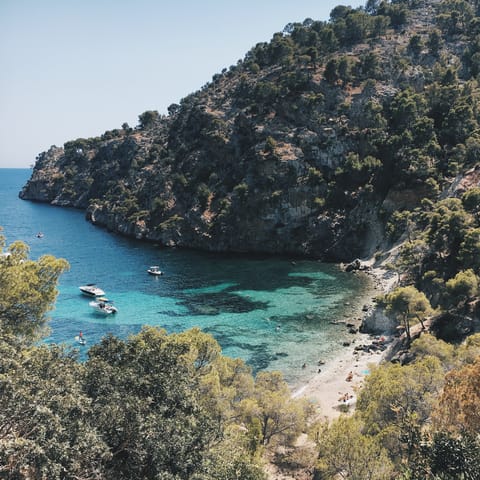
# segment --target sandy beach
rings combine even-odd
[[[367,344],[372,342],[372,336],[359,334],[356,343],[344,349],[337,358],[314,369],[311,379],[304,385],[292,393],[294,398],[306,398],[317,407],[319,418],[331,420],[337,417],[344,411],[342,405],[347,405],[350,410],[355,408],[357,394],[365,378],[369,373],[372,365],[377,365],[382,360],[384,352],[354,352],[355,345]]]
[[[355,407],[358,392],[372,367],[379,364],[384,357],[387,350],[369,351],[355,350],[355,346],[371,344],[380,340],[388,346],[393,339],[385,336],[379,338],[366,334],[357,333],[352,343],[341,351],[337,357],[323,364],[305,367],[311,371],[311,376],[307,383],[296,389],[291,396],[295,398],[305,398],[317,406],[319,419],[331,420],[338,417],[345,409],[346,404],[351,412]],[[380,268],[374,268],[367,262],[361,262],[370,267],[368,274],[372,276],[372,289],[370,293],[370,297],[390,291],[394,287],[395,279],[387,270]]]

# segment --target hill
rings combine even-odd
[[[389,133],[398,130],[399,113],[390,112],[392,103],[401,100],[400,92],[425,87],[425,73],[450,56],[453,46],[447,43],[432,56],[426,48],[428,29],[433,27],[432,4],[414,11],[413,1],[381,6],[372,1],[368,11],[339,7],[333,10],[330,22],[307,20],[301,24],[289,24],[268,43],[258,44],[247,53],[243,61],[213,76],[212,81],[170,108],[168,117],[151,110],[139,115],[139,125],[105,132],[101,137],[75,140],[38,155],[32,178],[21,193],[22,198],[88,209],[88,219],[120,233],[172,245],[219,251],[261,251],[299,254],[338,260],[372,253],[383,238],[385,214],[407,202],[412,206],[430,189],[424,185],[426,172],[411,172],[395,165]],[[420,52],[412,53],[407,44],[413,31],[421,31]]]
[[[477,293],[480,267],[479,182],[480,141],[479,126],[480,19],[477,2],[458,0],[404,0],[389,3],[369,0],[364,8],[335,7],[328,22],[309,20],[288,25],[267,43],[258,43],[238,64],[222,71],[201,89],[169,107],[167,117],[151,110],[141,114],[136,129],[125,125],[95,138],[73,140],[39,155],[31,178],[20,194],[22,198],[85,209],[88,219],[113,231],[169,246],[190,247],[213,251],[262,252],[303,255],[331,261],[350,261],[356,257],[376,255],[378,259],[394,242],[404,242],[395,266],[404,281],[424,291],[433,305],[466,313]]]

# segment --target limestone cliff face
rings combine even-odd
[[[332,208],[324,206],[329,187],[322,177],[322,169],[330,171],[339,164],[352,143],[348,134],[336,132],[333,126],[319,133],[303,130],[297,135],[295,125],[288,122],[262,119],[265,123],[259,124],[241,114],[222,121],[223,134],[218,129],[219,113],[213,114],[205,106],[191,107],[171,118],[162,118],[148,128],[127,132],[121,131],[112,138],[71,141],[64,149],[55,147],[40,155],[31,178],[20,194],[20,198],[85,209],[89,220],[114,232],[171,246],[188,247],[218,251],[286,253],[333,259],[347,259],[372,253],[372,239],[381,231],[376,194],[365,198],[347,199],[352,208]],[[276,136],[272,147],[266,146],[266,138]],[[327,135],[328,143],[321,147],[322,135]],[[224,112],[220,118],[225,119],[231,112]]]
[[[31,178],[20,194],[20,198],[85,209],[88,220],[118,233],[167,245],[218,251],[287,253],[333,260],[347,260],[372,254],[385,241],[384,226],[389,214],[399,207],[394,190],[410,189],[409,209],[418,205],[425,192],[425,177],[417,180],[410,167],[399,188],[396,177],[397,170],[396,147],[390,138],[398,129],[398,121],[389,107],[404,89],[422,89],[423,68],[431,68],[432,57],[408,57],[410,64],[393,61],[398,52],[407,52],[406,40],[412,32],[404,32],[396,25],[399,7],[384,7],[371,15],[345,7],[331,23],[307,22],[291,25],[287,33],[274,35],[271,42],[255,46],[239,64],[217,75],[199,91],[170,106],[168,117],[151,111],[141,114],[138,128],[125,127],[104,133],[101,137],[67,142],[63,148],[53,147],[39,156]],[[407,13],[408,25],[427,32],[433,17],[429,12],[437,2],[422,2],[423,7]],[[353,38],[348,30],[337,28],[350,19],[364,26],[360,36]]]

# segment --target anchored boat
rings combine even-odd
[[[90,307],[92,307],[96,312],[101,314],[104,315],[108,315],[117,313],[118,309],[113,305],[111,301],[105,298],[99,298],[90,302],[89,303]]]
[[[151,275],[158,276],[163,275],[163,273],[160,269],[159,266],[150,266],[150,268],[146,271]]]
[[[105,295],[105,292],[94,284],[86,284],[88,285],[80,286],[79,288],[82,293],[88,296],[94,297],[97,296],[101,296]]]

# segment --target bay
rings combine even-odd
[[[139,331],[143,325],[160,326],[170,333],[198,327],[214,336],[220,344],[225,355],[242,358],[256,371],[267,369],[281,370],[290,384],[298,384],[305,380],[319,360],[327,360],[339,353],[345,340],[350,338],[346,326],[336,322],[359,316],[363,300],[370,290],[369,278],[344,273],[337,266],[310,260],[266,256],[219,254],[167,248],[118,236],[87,222],[82,211],[19,200],[18,193],[31,175],[31,169],[0,169],[0,224],[8,244],[16,240],[24,241],[31,247],[30,255],[34,260],[45,253],[64,258],[70,263],[70,270],[61,276],[58,296],[50,321],[51,334],[44,341],[65,344],[80,348],[80,358],[86,359],[88,347],[109,333],[124,338]],[[118,313],[107,317],[99,316],[88,305],[90,299],[81,294],[77,286],[96,282],[117,305]],[[159,277],[149,276],[146,271],[150,265],[159,265],[165,274]],[[87,341],[86,347],[79,347],[73,339],[81,330]],[[43,237],[36,237],[42,231]]]

